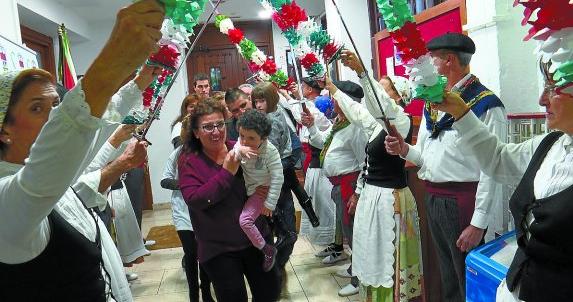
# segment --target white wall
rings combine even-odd
[[[523,38],[526,34],[526,28],[520,25],[523,11],[521,7],[512,7],[513,0],[466,0],[468,24],[463,28],[468,31],[469,36],[475,41],[477,49],[471,63],[471,71],[479,77],[482,82],[499,96],[505,105],[508,113],[523,112],[531,112],[540,111],[537,102],[539,94],[539,75],[537,71],[536,58],[533,53],[535,42],[522,42]]]
[[[287,74],[287,64],[286,51],[290,48],[288,42],[284,36],[283,36],[281,31],[279,27],[273,21],[272,24],[273,38],[275,61],[277,66],[281,68]]]
[[[90,27],[88,23],[71,10],[54,0],[17,0],[18,4],[57,24],[65,23],[66,27],[83,37],[89,37],[91,33]],[[57,27],[54,29],[57,37]]]
[[[353,38],[364,63],[370,75],[372,75],[372,69],[371,65],[372,55],[372,51],[370,35],[370,28],[369,15],[367,1],[343,0],[335,0],[338,6]],[[325,0],[325,6],[328,29],[328,31],[336,40],[344,43],[346,48],[354,51],[352,45],[333,4],[331,0]],[[359,79],[354,72],[338,63],[339,67],[341,80],[350,80],[358,83]]]
[[[0,3],[0,20],[2,20],[2,24],[0,27],[0,35],[1,35],[16,43],[21,44],[21,35],[20,31],[18,14],[17,9],[17,5],[15,0],[2,0]]]

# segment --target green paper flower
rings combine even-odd
[[[309,42],[310,46],[315,48],[316,49],[323,49],[330,41],[331,40],[329,34],[324,30],[318,30],[318,31],[311,33],[309,37]]]
[[[278,70],[275,74],[271,75],[270,80],[274,83],[275,83],[280,87],[284,87],[288,82],[288,77],[282,70]]]
[[[299,44],[302,38],[302,36],[293,28],[291,28],[283,32],[284,37],[286,38],[290,45],[294,46]]]
[[[447,84],[447,80],[444,76],[440,76],[437,83],[431,86],[419,86],[415,88],[414,98],[418,98],[433,103],[438,103],[436,104],[442,103],[443,99],[443,93]]]
[[[251,58],[253,54],[257,49],[257,47],[253,41],[247,39],[243,39],[239,44],[242,56],[247,60]]]
[[[324,69],[323,65],[319,63],[316,63],[311,66],[311,68],[306,72],[312,77],[317,77],[322,75],[324,71]]]
[[[287,4],[291,4],[292,1],[290,0],[269,0],[268,2],[270,3],[272,7],[279,11],[280,11],[283,5]]]
[[[208,0],[159,0],[164,4],[165,8],[165,13],[168,18],[172,20],[174,24],[184,26],[188,31],[192,31],[193,27],[197,25],[199,17],[203,13],[205,5]]]
[[[395,31],[402,27],[407,21],[414,22],[414,19],[407,3],[405,0],[394,0],[391,5],[390,0],[377,0],[378,8],[383,18],[387,28],[390,32]]]
[[[569,83],[573,82],[573,61],[569,61],[562,64],[562,65],[558,67],[553,76],[553,80],[557,81],[556,82],[556,86],[563,86]]]
[[[220,27],[220,23],[224,20],[229,18],[225,15],[217,15],[215,18],[215,25],[218,29]]]

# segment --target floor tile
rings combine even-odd
[[[283,295],[282,294],[279,301],[282,302],[307,302],[308,300],[304,292],[300,291],[302,292],[290,293]]]
[[[189,298],[188,293],[184,292],[179,292],[181,293],[173,293],[161,294],[152,296],[148,296],[138,297],[134,298],[134,302],[188,302]]]
[[[144,296],[157,295],[160,284],[159,282],[155,283],[135,283],[131,285],[131,288],[132,296],[137,297]]]
[[[169,269],[165,270],[158,293],[160,294],[178,292],[188,292],[189,290],[188,285],[184,271],[181,267],[176,269]]]

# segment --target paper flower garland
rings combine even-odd
[[[243,32],[239,29],[234,27],[232,20],[228,17],[224,15],[218,15],[215,19],[215,25],[223,34],[227,35],[229,39],[237,48],[242,57],[246,60],[249,67],[252,72],[257,74],[260,79],[273,82],[278,88],[286,88],[293,82],[282,70],[278,69],[273,59],[268,57],[250,40],[244,37]]]
[[[193,29],[198,23],[200,15],[203,13],[205,5],[208,0],[159,0],[164,4],[165,10],[165,16],[173,21],[174,25],[181,25],[185,28],[191,33]]]
[[[447,82],[446,78],[438,74],[423,40],[408,6],[406,0],[393,0],[390,4],[390,0],[377,0],[378,8],[384,19],[387,28],[401,58],[404,63],[407,72],[413,85],[414,93],[413,97],[425,100],[434,103],[440,103],[443,99],[443,92],[446,86]]]
[[[297,5],[295,1],[287,0],[279,1],[265,0],[261,0],[262,5],[267,9],[273,9],[273,20],[281,30],[283,34],[293,49],[299,60],[308,57],[312,54],[318,60],[312,60],[314,65],[303,65],[307,73],[312,77],[324,77],[325,69],[318,58],[321,57],[328,63],[338,58],[343,45],[338,43],[311,18],[309,18],[304,9]]]
[[[553,74],[553,79],[558,87],[557,92],[569,94],[573,95],[573,19],[571,15],[573,12],[573,2],[566,0],[556,0],[548,1],[540,0],[534,1],[516,0],[514,5],[522,4],[525,8],[524,17],[522,21],[522,25],[531,24],[528,35],[523,39],[527,41],[532,38],[538,42],[538,46],[535,51],[539,59],[544,63],[551,63],[549,72]]]

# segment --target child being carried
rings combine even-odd
[[[259,215],[271,216],[279,198],[283,181],[283,168],[278,150],[267,139],[271,131],[271,121],[262,113],[255,110],[249,110],[238,119],[239,139],[233,149],[236,157],[241,160],[241,165],[248,196],[247,200],[241,213],[239,221],[242,229],[254,246],[262,251],[264,255],[263,270],[268,273],[274,265],[277,250],[273,245],[266,242],[255,225],[255,221]]]

